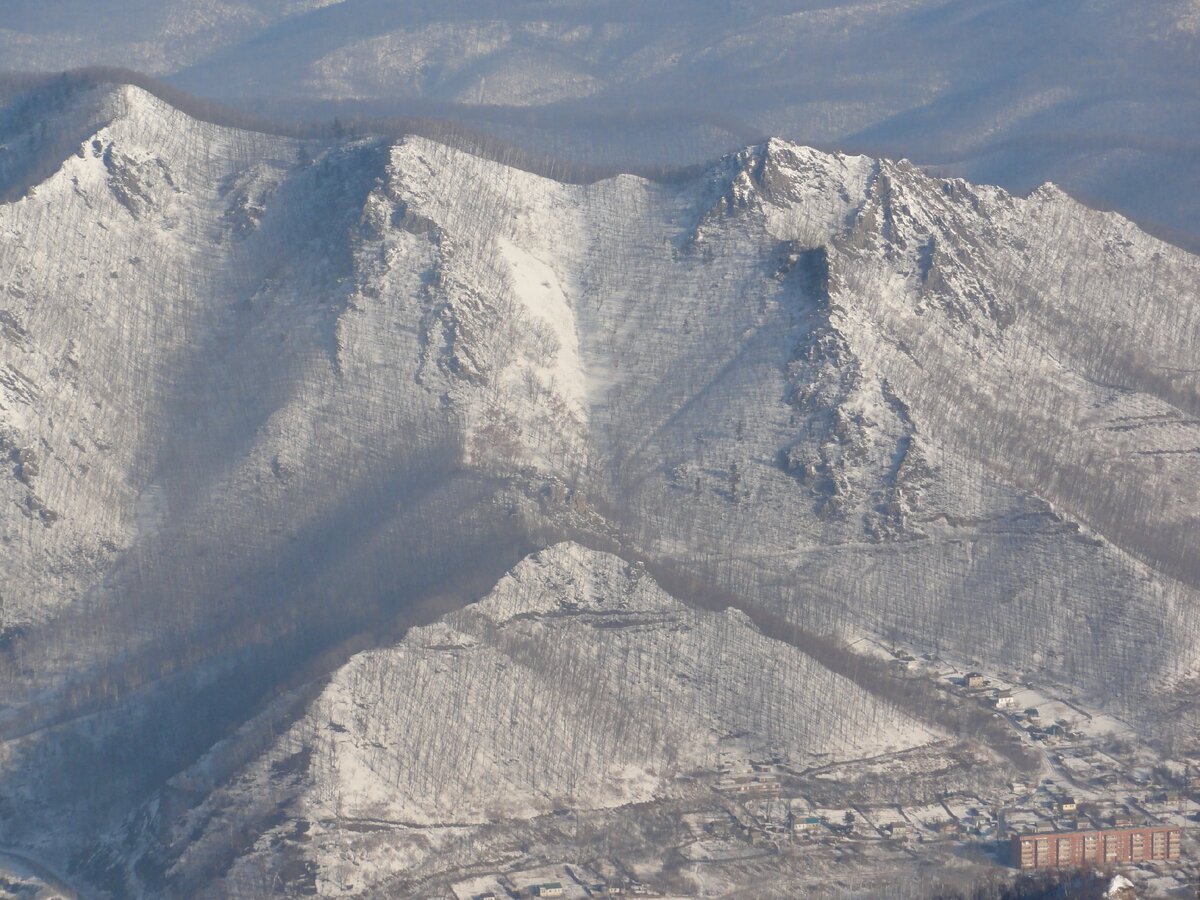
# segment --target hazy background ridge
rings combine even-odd
[[[122,65],[157,76],[174,87],[276,120],[442,118],[500,137],[532,153],[609,168],[696,164],[771,134],[829,149],[901,158],[1023,193],[1050,179],[1093,206],[1115,208],[1161,236],[1195,250],[1200,239],[1200,6],[1192,0],[1138,4],[1085,0],[1049,4],[1012,0],[907,0],[893,3],[729,0],[641,5],[607,2],[392,3],[381,0],[236,0],[215,5],[188,0],[40,4],[18,0],[0,11],[0,64],[10,71],[52,71],[87,65]]]

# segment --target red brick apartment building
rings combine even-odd
[[[1017,868],[1028,869],[1077,867],[1092,864],[1099,866],[1148,860],[1176,860],[1180,858],[1181,846],[1181,829],[1177,826],[1145,826],[1059,832],[1022,834],[1012,837],[1011,862]]]

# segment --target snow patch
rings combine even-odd
[[[551,267],[504,237],[497,237],[496,244],[507,266],[515,295],[532,318],[547,325],[558,343],[551,364],[537,364],[535,369],[544,386],[562,396],[580,416],[584,415],[586,407],[586,384],[581,360],[575,315],[557,275]]]

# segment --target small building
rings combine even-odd
[[[891,838],[907,838],[911,830],[909,826],[904,823],[894,822],[887,825],[887,830]]]
[[[1066,798],[1058,804],[1058,808],[1061,813],[1074,813],[1078,811],[1078,805],[1074,798]]]
[[[983,687],[986,683],[986,679],[981,673],[975,672],[968,672],[964,678],[964,685],[969,688],[976,688]]]
[[[565,894],[565,890],[562,884],[558,882],[549,882],[537,886],[536,891],[536,896],[541,897],[563,897]]]
[[[822,824],[820,818],[811,816],[805,817],[797,817],[793,824],[793,831],[797,833],[810,833],[819,830]]]
[[[716,790],[728,793],[764,795],[778,793],[780,787],[777,774],[765,772],[742,772],[722,775],[717,781]]]
[[[1017,705],[1016,700],[1010,693],[1002,692],[997,694],[994,702],[997,709],[1015,709]]]

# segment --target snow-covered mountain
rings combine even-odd
[[[584,801],[601,809],[661,792],[723,733],[745,732],[776,756],[799,744],[833,755],[933,731],[759,632],[738,614],[692,610],[729,602],[815,634],[909,642],[1062,685],[1151,729],[1164,726],[1155,715],[1200,667],[1196,520],[1200,433],[1200,260],[1048,185],[1023,198],[884,160],[825,153],[774,139],[725,157],[697,175],[659,182],[628,176],[568,185],[421,138],[302,142],[198,122],[136,87],[60,91],[54,107],[18,96],[2,114],[0,229],[0,553],[5,710],[0,715],[3,841],[87,862],[97,883],[96,835],[118,833],[144,849],[135,811],[238,727],[266,719],[281,741],[242,742],[228,769],[253,779],[302,751],[308,800],[363,817],[480,822],[492,800],[468,786],[471,771],[503,771],[513,819]],[[760,684],[724,683],[745,670],[716,665],[721,646],[766,673]],[[539,748],[523,730],[534,706],[565,743]],[[666,594],[627,563],[581,546],[607,547],[660,571]],[[584,707],[591,728],[568,733],[565,709]],[[617,718],[631,731],[618,747],[601,739]],[[251,803],[270,808],[273,794],[250,791]]]
[[[406,216],[440,224],[439,310],[446,395],[474,432],[479,409],[488,410],[491,458],[476,461],[498,473],[532,470],[563,479],[655,556],[726,570],[726,578],[816,627],[856,625],[969,642],[963,650],[1040,666],[1055,649],[1075,679],[1138,668],[1176,640],[1185,668],[1195,661],[1195,633],[1174,628],[1194,589],[1197,260],[1142,234],[1122,218],[1088,211],[1048,185],[1027,199],[926,176],[909,165],[833,156],[773,141],[727,159],[696,182],[662,185],[625,177],[576,188],[514,173],[497,179],[493,164],[411,141],[392,151],[396,171],[432,170],[436,187],[412,190],[403,176],[394,182]],[[542,309],[575,331],[554,362],[581,361],[581,373],[542,373],[529,388],[515,374],[533,355],[499,327],[511,308]],[[1122,625],[1079,634],[1077,596]],[[471,226],[481,219],[502,222],[500,236]],[[572,410],[582,382],[587,428]],[[541,449],[585,433],[574,449]],[[1157,611],[1132,615],[1130,596]],[[539,264],[552,274],[528,279]]]

